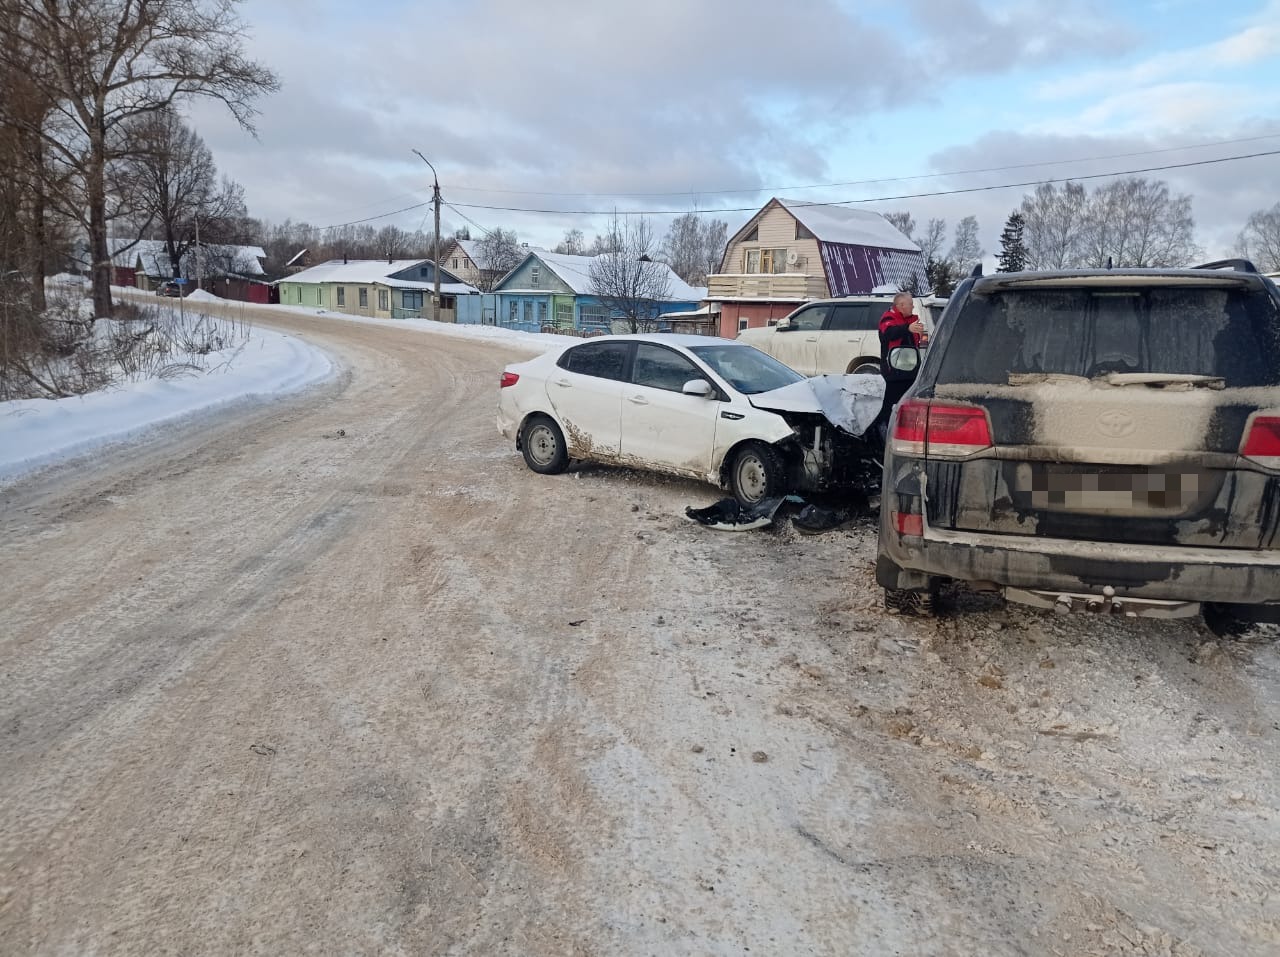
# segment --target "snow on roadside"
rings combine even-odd
[[[267,306],[257,306],[262,310],[279,311],[312,317],[399,328],[409,328],[429,333],[472,340],[482,340],[534,349],[540,352],[584,342],[581,337],[556,334],[527,332],[495,326],[447,323],[424,319],[390,319],[356,316],[328,311],[321,308],[274,304]]]
[[[142,435],[163,424],[250,398],[277,396],[298,390],[329,376],[335,367],[326,353],[294,336],[254,327],[247,342],[239,348],[209,355],[210,371],[187,377],[126,381],[103,391],[63,399],[29,399],[0,402],[0,484],[5,484],[39,468],[92,451],[107,444]]]

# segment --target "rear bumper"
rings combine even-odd
[[[920,587],[922,578],[943,577],[962,581],[988,582],[1005,587],[1070,593],[1098,591],[1111,585],[1117,596],[1176,601],[1258,604],[1280,601],[1280,552],[1232,549],[1208,549],[1093,542],[940,530],[925,525],[923,536],[900,536],[882,521],[877,572],[881,586],[893,588]]]

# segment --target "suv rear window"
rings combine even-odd
[[[1000,290],[988,295],[973,295],[953,319],[952,337],[937,376],[937,383],[1007,384],[1012,374],[1058,374],[1093,378],[1115,372],[1189,374],[1222,377],[1229,388],[1280,385],[1280,318],[1271,297],[1262,292],[1235,288],[1161,287]]]

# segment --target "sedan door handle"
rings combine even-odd
[[[638,395],[630,397],[629,401],[637,405],[648,405],[649,403],[645,397]]]
[[[554,381],[557,386],[564,387],[566,388],[571,387],[571,383],[568,379],[562,378]]]
[[[814,337],[808,337],[805,341],[812,342],[817,342],[818,340],[816,336]]]

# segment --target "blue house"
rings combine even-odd
[[[496,325],[534,332],[549,329],[606,333],[620,331],[619,316],[592,293],[590,270],[595,257],[551,253],[539,250],[530,252],[521,263],[494,286]],[[649,263],[650,268],[668,272],[668,297],[653,304],[657,314],[695,310],[707,291],[686,285],[665,263]]]

